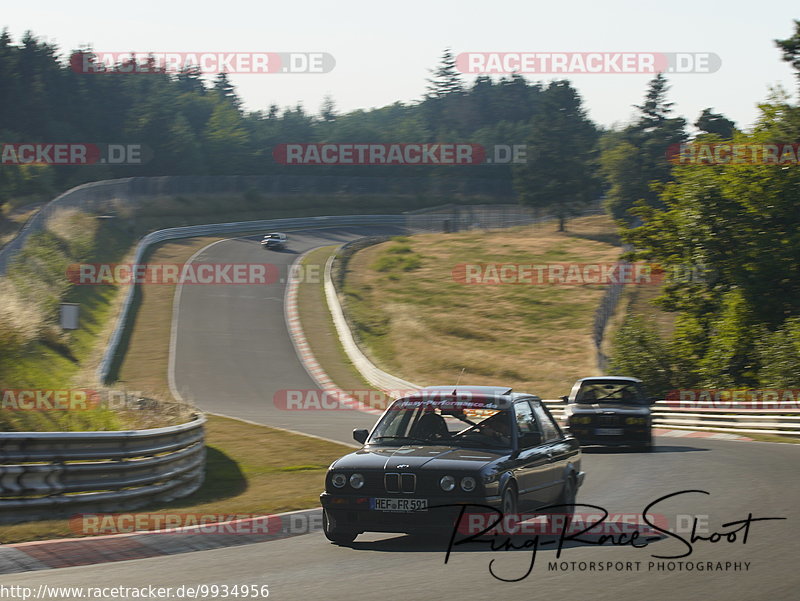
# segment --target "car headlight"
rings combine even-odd
[[[476,487],[476,482],[475,478],[471,477],[464,477],[461,481],[461,488],[466,492],[472,492]]]
[[[339,488],[343,488],[347,482],[347,477],[341,473],[337,473],[332,476],[331,481],[334,487]]]
[[[626,423],[629,424],[644,424],[645,422],[645,418],[639,417],[630,417],[626,419]]]
[[[455,477],[449,475],[445,475],[440,480],[440,485],[443,490],[448,492],[454,490],[456,483]]]
[[[364,486],[365,480],[363,475],[359,473],[355,473],[350,476],[350,484],[353,488],[358,489],[362,488]]]

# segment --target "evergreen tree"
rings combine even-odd
[[[694,124],[695,127],[704,132],[717,135],[726,140],[730,140],[736,130],[734,122],[726,118],[721,114],[717,113],[713,113],[711,108],[705,108],[702,112],[698,119]]]
[[[606,208],[615,219],[631,221],[632,217],[629,211],[637,201],[642,200],[650,206],[662,206],[657,186],[670,180],[671,166],[667,156],[670,148],[687,140],[684,118],[671,116],[673,103],[667,101],[666,95],[669,88],[666,78],[660,72],[650,83],[643,104],[634,106],[641,112],[638,119],[619,133],[608,133],[600,159],[601,169],[607,183]],[[634,171],[629,167],[631,162],[638,166]],[[623,148],[615,148],[621,144]]]
[[[800,87],[800,20],[794,20],[795,29],[792,36],[783,40],[774,40],[775,44],[782,52],[782,60],[789,63],[795,71],[795,75],[798,79],[798,84]]]
[[[219,99],[230,103],[238,112],[241,108],[241,102],[236,92],[235,87],[230,81],[225,71],[218,74],[213,83],[213,90]]]
[[[599,195],[599,182],[594,174],[595,147],[597,140],[596,128],[586,115],[580,96],[567,81],[556,81],[551,83],[542,95],[539,113],[531,121],[527,147],[527,162],[514,170],[514,182],[522,204],[546,210],[558,217],[558,230],[564,231],[567,218],[576,214]]]
[[[426,98],[431,98],[438,99],[460,94],[464,93],[464,84],[460,73],[457,68],[455,59],[450,48],[446,48],[443,53],[440,64],[437,68],[431,71],[432,78],[427,79],[428,85],[426,89]]]

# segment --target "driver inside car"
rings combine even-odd
[[[417,421],[414,425],[410,433],[410,437],[426,440],[445,439],[450,437],[446,423],[443,417],[432,410],[428,410]]]
[[[508,419],[503,413],[498,413],[490,417],[480,423],[478,427],[479,431],[484,434],[492,437],[498,440],[504,444],[511,444],[511,432]]]

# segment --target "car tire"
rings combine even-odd
[[[561,532],[565,526],[564,521],[568,519],[571,520],[575,512],[574,504],[577,496],[577,482],[575,476],[570,474],[565,481],[561,492],[558,498],[554,504],[556,506],[546,512],[549,528],[549,532],[553,534]]]
[[[323,510],[323,532],[327,539],[332,542],[341,545],[347,545],[352,543],[358,535],[358,532],[351,530],[345,530],[337,527],[335,518],[330,514],[328,510]]]
[[[574,513],[575,508],[574,506],[577,496],[577,482],[574,475],[570,474],[566,479],[557,503],[560,504],[566,505],[566,507],[561,508],[560,513],[570,514]]]
[[[518,514],[518,497],[516,488],[513,483],[509,483],[506,487],[503,494],[502,499],[501,509],[504,515],[514,514]]]

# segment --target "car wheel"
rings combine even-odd
[[[513,484],[509,483],[504,491],[502,499],[502,510],[504,515],[516,514],[518,511],[518,498],[516,489]]]
[[[568,519],[570,522],[575,512],[574,504],[577,496],[577,484],[574,475],[569,475],[565,481],[560,495],[554,504],[555,506],[546,513],[549,526],[549,531],[553,534],[561,532],[566,526],[565,523]]]
[[[359,534],[353,530],[345,530],[338,528],[334,517],[330,514],[328,510],[323,510],[323,531],[327,539],[339,545],[346,545],[352,543]]]
[[[575,477],[573,475],[569,475],[566,479],[557,503],[565,505],[565,507],[559,509],[560,513],[570,514],[574,513],[574,505],[576,501],[577,493],[577,485]]]

